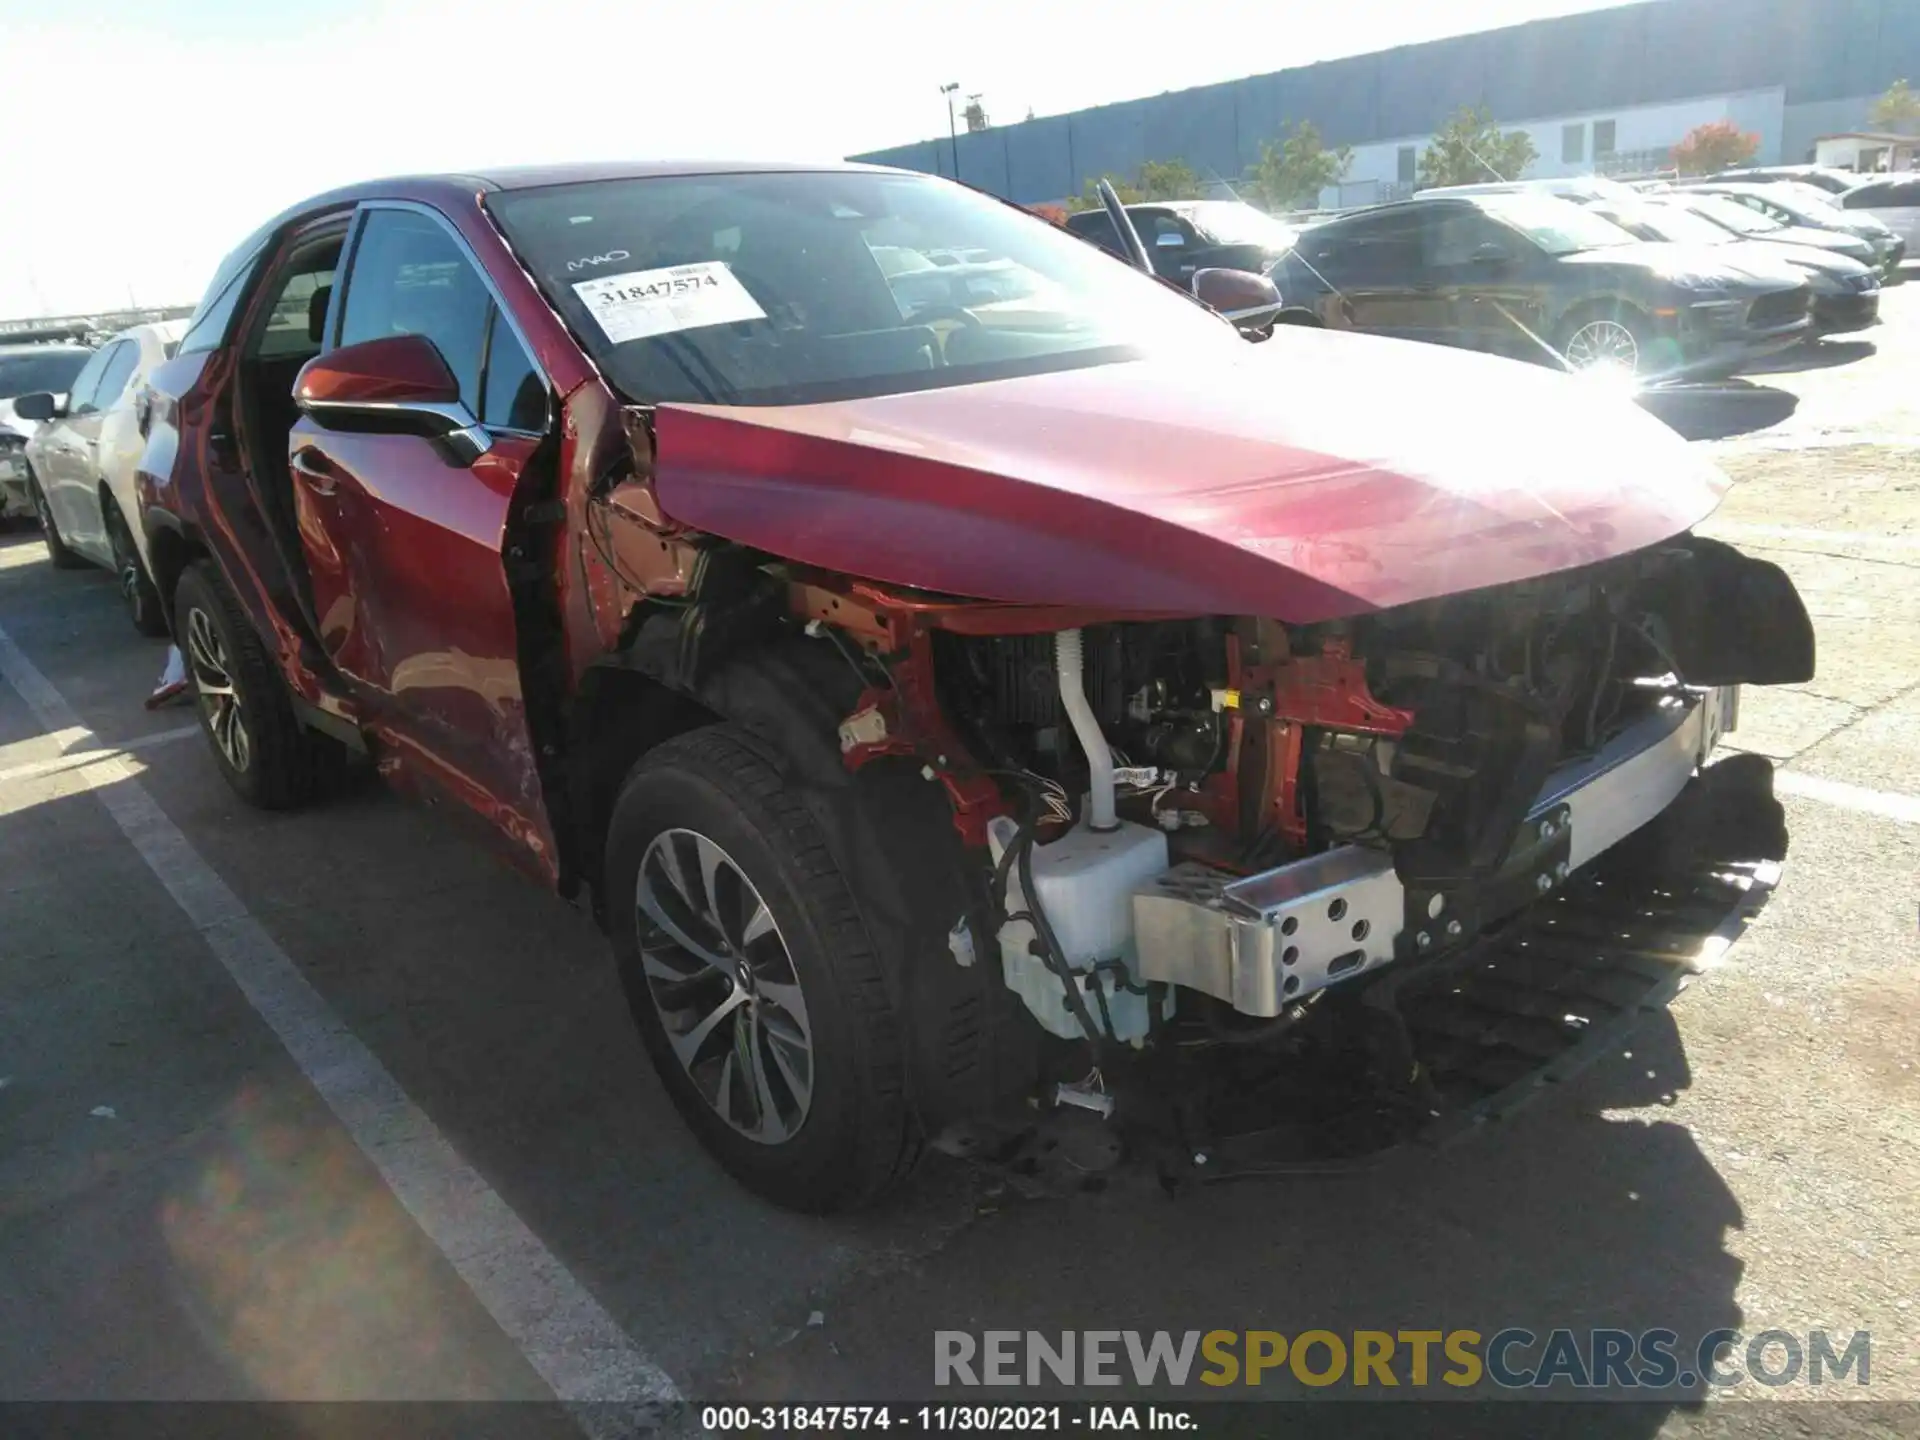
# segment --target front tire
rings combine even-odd
[[[920,1143],[906,1095],[901,1032],[876,955],[847,882],[804,800],[744,732],[723,724],[681,735],[649,752],[633,770],[615,802],[607,839],[606,894],[610,934],[624,990],[645,1047],[675,1106],[709,1152],[742,1184],[778,1205],[807,1212],[839,1211],[869,1202],[912,1168]]]
[[[85,559],[66,545],[36,475],[29,468],[28,483],[30,499],[39,522],[50,560],[54,567],[60,569],[76,569],[84,567],[87,563]]]
[[[138,633],[149,638],[161,638],[169,634],[165,607],[140,556],[127,521],[111,496],[103,495],[101,504],[103,524],[108,533],[117,577],[131,622]]]
[[[284,682],[241,608],[210,561],[201,560],[183,572],[174,594],[175,630],[201,722],[222,775],[241,798],[261,809],[287,809],[302,805],[322,792],[343,758],[336,743],[303,727],[294,713]]]
[[[1559,349],[1570,370],[1579,373],[1611,369],[1638,380],[1646,378],[1654,361],[1649,351],[1652,336],[1646,317],[1629,305],[1594,306],[1573,316],[1565,325]]]

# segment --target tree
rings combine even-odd
[[[1144,162],[1135,176],[1129,179],[1109,173],[1086,182],[1082,194],[1067,201],[1069,210],[1080,211],[1099,208],[1101,203],[1097,187],[1099,177],[1110,181],[1123,204],[1204,198],[1206,187],[1195,172],[1182,160]]]
[[[1326,149],[1319,131],[1309,120],[1294,125],[1280,141],[1263,141],[1259,160],[1248,171],[1245,184],[1246,198],[1262,208],[1272,211],[1315,206],[1321,191],[1342,181],[1351,165],[1351,150],[1348,146]]]
[[[1049,203],[1038,203],[1024,207],[1031,213],[1055,225],[1064,225],[1068,212],[1065,206]]]
[[[1519,179],[1538,154],[1525,131],[1501,132],[1488,109],[1469,105],[1456,112],[1433,138],[1419,160],[1418,188]]]
[[[1740,166],[1752,161],[1761,142],[1757,134],[1742,132],[1728,120],[1701,124],[1694,128],[1670,151],[1673,164],[1684,175],[1702,175]]]
[[[1204,198],[1207,188],[1197,174],[1183,161],[1144,161],[1138,173],[1136,184],[1144,201],[1176,201]]]
[[[1911,88],[1905,78],[1895,82],[1875,103],[1870,113],[1870,123],[1879,130],[1902,134],[1920,133],[1920,93]]]

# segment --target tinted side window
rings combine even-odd
[[[1484,215],[1472,209],[1459,209],[1434,214],[1421,232],[1423,262],[1426,266],[1436,268],[1454,268],[1470,265],[1481,245],[1498,244],[1510,251],[1514,248],[1503,230]]]
[[[1419,240],[1421,217],[1412,212],[1401,212],[1368,217],[1341,225],[1322,227],[1313,231],[1312,261],[1321,268],[1331,267],[1353,275],[1382,276],[1410,273],[1420,265]]]
[[[1170,214],[1151,213],[1136,221],[1136,228],[1141,232],[1143,240],[1150,246],[1186,246],[1189,242],[1189,237],[1180,220]]]
[[[139,347],[135,341],[123,340],[115,344],[92,403],[94,408],[103,411],[112,407],[122,395],[139,359]]]
[[[1102,212],[1084,212],[1069,219],[1069,228],[1077,235],[1117,254],[1123,253],[1117,233],[1109,216]]]
[[[368,213],[351,261],[339,343],[345,345],[401,334],[418,334],[434,342],[459,383],[461,399],[477,414],[482,410],[481,369],[491,299],[484,284],[455,238],[438,221],[412,210],[374,209]]]
[[[1846,208],[1897,208],[1920,207],[1920,181],[1869,183],[1846,193],[1842,198]]]
[[[546,384],[496,306],[491,313],[486,366],[479,417],[483,424],[524,431],[545,431],[548,417]]]
[[[99,388],[99,382],[117,347],[108,346],[93,355],[75,378],[68,395],[68,415],[80,415],[88,413],[93,409],[92,401]]]
[[[262,250],[256,250],[232,267],[223,266],[203,298],[178,346],[178,353],[187,354],[213,350],[224,342],[235,309],[258,263]]]

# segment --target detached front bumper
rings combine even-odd
[[[1738,687],[1720,687],[1672,696],[1597,753],[1559,768],[1542,788],[1503,871],[1467,896],[1407,890],[1386,852],[1347,846],[1238,880],[1197,862],[1178,865],[1134,892],[1133,901],[1139,976],[1202,991],[1251,1016],[1273,1017],[1307,994],[1405,958],[1441,953],[1469,942],[1484,927],[1561,888],[1572,874],[1659,815],[1679,796],[1708,754],[1737,721]]]
[[[1876,288],[1869,291],[1817,297],[1814,304],[1814,332],[1822,336],[1852,332],[1868,328],[1879,323],[1880,291]]]

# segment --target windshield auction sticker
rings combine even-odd
[[[724,262],[703,262],[687,265],[625,273],[577,282],[572,287],[611,342],[618,344],[674,332],[727,323],[765,318],[765,313]]]

